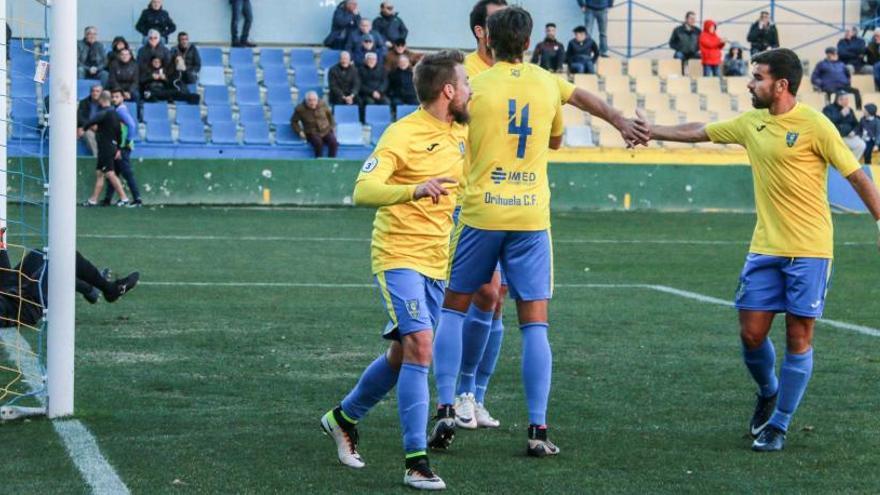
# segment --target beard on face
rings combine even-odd
[[[751,93],[752,97],[752,104],[755,109],[762,109],[769,108],[771,103],[770,99],[763,99],[756,94],[753,90]]]
[[[449,105],[449,112],[453,117],[454,121],[459,124],[465,124],[469,123],[470,117],[467,106],[467,102],[461,104],[457,106],[454,101],[451,101]]]

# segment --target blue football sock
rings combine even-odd
[[[503,339],[504,331],[503,321],[499,318],[492,321],[492,325],[488,340],[484,352],[477,370],[475,388],[475,398],[477,403],[483,403],[489,381],[495,369],[500,352]]]
[[[522,374],[528,408],[530,424],[541,425],[546,425],[546,412],[550,389],[552,369],[552,355],[547,333],[549,327],[547,323],[530,323],[521,326],[522,336]]]
[[[776,375],[775,366],[776,355],[774,347],[769,337],[764,340],[760,347],[753,350],[749,350],[743,345],[743,359],[749,371],[759,388],[759,394],[763,397],[770,397],[777,393],[778,387],[778,380]]]
[[[494,311],[482,311],[472,303],[463,323],[463,346],[458,389],[456,393],[460,395],[464,393],[475,393],[475,374],[485,350],[491,328]]]
[[[811,376],[813,364],[813,351],[811,347],[807,352],[800,354],[794,354],[786,353],[781,368],[779,384],[779,394],[775,411],[768,423],[783,431],[787,431],[791,420],[804,394]]]
[[[373,407],[394,387],[398,380],[398,372],[389,365],[385,354],[383,353],[366,368],[356,385],[343,400],[341,404],[343,414],[349,421],[358,422]]]
[[[458,377],[462,354],[462,324],[465,318],[465,314],[454,310],[443,308],[435,332],[433,352],[434,373],[437,387],[439,404],[454,404],[456,382]]]
[[[410,363],[404,363],[401,368],[397,389],[398,405],[400,421],[403,432],[403,441],[405,452],[409,454],[426,450],[426,433],[428,421],[428,404],[429,398],[428,375],[428,367]]]

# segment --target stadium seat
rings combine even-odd
[[[176,114],[175,121],[179,126],[185,122],[197,122],[201,123],[201,116],[200,107],[197,105],[187,105],[178,103],[176,106]]]
[[[12,120],[12,133],[9,140],[23,140],[28,141],[39,140],[42,134],[39,125],[38,117],[34,116],[29,117],[16,118]]]
[[[305,96],[309,91],[313,91],[317,94],[319,98],[322,98],[324,93],[324,89],[322,85],[307,86],[299,86],[298,84],[296,88],[298,92],[297,95],[297,101],[302,101],[305,97]]]
[[[217,47],[198,47],[202,63],[202,72],[200,72],[200,77],[205,72],[203,72],[206,67],[223,67],[223,56],[221,48]]]
[[[209,86],[205,88],[203,100],[206,105],[229,104],[229,91],[227,86]]]
[[[629,76],[637,79],[643,77],[649,77],[653,76],[653,60],[644,58],[630,58],[627,62],[627,70],[626,72]]]
[[[666,93],[674,95],[688,94],[692,94],[691,83],[691,79],[688,77],[669,77],[666,82]]]
[[[237,87],[245,85],[257,85],[257,80],[256,69],[252,66],[239,66],[233,70],[233,85]]]
[[[620,75],[623,73],[621,60],[616,58],[600,58],[598,62],[598,66],[596,70],[596,73],[601,76],[614,75]]]
[[[77,81],[77,99],[81,100],[90,95],[91,87],[95,84],[99,84],[99,81],[93,80],[82,79]]]
[[[14,98],[24,97],[25,98],[35,98],[36,96],[35,84],[33,79],[15,76],[11,80],[11,96]]]
[[[585,116],[583,111],[578,108],[571,105],[565,105],[562,107],[563,113],[563,118],[565,127],[580,125],[584,125],[585,120]]]
[[[354,122],[347,123],[337,123],[337,140],[340,145],[363,145],[363,128],[360,123]]]
[[[390,124],[389,123],[371,124],[370,133],[370,144],[374,145],[378,142],[382,135]]]
[[[664,112],[659,112],[655,114],[655,124],[660,125],[678,125],[680,121],[679,113],[674,110],[668,110]]]
[[[244,139],[243,137],[244,144],[253,145],[269,145],[271,144],[268,124],[264,121],[259,122],[251,122],[243,124],[244,130]]]
[[[619,93],[612,95],[613,104],[616,108],[624,113],[629,115],[633,114],[638,106],[637,96],[629,91],[624,93]]]
[[[592,129],[589,126],[583,125],[566,126],[564,137],[564,146],[569,147],[593,147]]]
[[[321,69],[326,71],[327,70],[334,65],[339,62],[339,57],[340,51],[328,49],[324,49],[320,54],[319,59],[319,64]]]
[[[644,102],[644,107],[650,111],[663,111],[670,110],[671,108],[670,96],[664,93],[650,93],[645,95]]]
[[[720,78],[714,77],[702,77],[697,79],[696,80],[697,93],[705,95],[716,94],[720,94],[721,92]]]
[[[851,86],[859,90],[862,94],[871,93],[876,91],[874,82],[873,75],[867,74],[858,74],[851,76]]]
[[[574,84],[578,87],[586,90],[592,93],[599,93],[599,81],[598,77],[594,74],[574,74]]]
[[[144,103],[143,107],[142,120],[146,123],[154,121],[168,121],[168,104],[165,102],[159,102],[157,103]]]
[[[171,133],[171,125],[166,118],[166,120],[158,120],[147,122],[146,129],[146,141],[152,143],[172,143],[173,141]]]
[[[695,60],[688,64],[687,69],[687,76],[693,79],[703,78],[703,69],[702,65],[699,61]],[[717,76],[710,76],[716,79],[718,79]]]
[[[391,109],[389,105],[365,105],[365,123],[370,125],[377,124],[386,124],[391,122]]]
[[[211,140],[211,144],[234,145],[239,144],[237,133],[237,126],[234,122],[228,121],[226,122],[218,122],[211,125],[212,136]]]
[[[752,102],[751,95],[748,93],[738,94],[734,99],[736,106],[737,110],[741,112],[752,109]],[[815,93],[807,92],[803,93],[799,92],[798,97],[802,98],[808,94],[817,94]],[[823,107],[825,103],[825,98],[824,94],[818,93],[819,97],[820,97],[822,102]]]
[[[622,93],[631,93],[630,84],[630,80],[629,76],[618,74],[608,75],[603,77],[605,92],[609,94]]]
[[[229,65],[235,69],[243,67],[254,67],[254,58],[253,49],[246,47],[231,47],[229,54]]]
[[[334,117],[337,124],[352,123],[360,123],[359,114],[359,109],[358,105],[335,105],[333,108]]]
[[[282,48],[263,48],[260,50],[259,63],[261,68],[265,69],[269,67],[284,67],[284,53]]]
[[[206,138],[204,130],[204,126],[201,121],[185,121],[179,125],[179,133],[178,140],[180,143],[191,144],[206,144]]]
[[[681,94],[675,96],[675,108],[680,111],[686,112],[701,111],[701,101],[699,95],[691,93]]]
[[[720,121],[731,119],[737,117],[740,113],[736,111],[729,108],[725,109],[722,109],[714,112],[716,116],[715,120]]]
[[[231,107],[227,103],[222,105],[208,105],[207,110],[207,123],[212,126],[218,123],[225,122],[233,122]]]
[[[662,59],[657,61],[657,75],[664,79],[672,76],[681,77],[681,61],[674,59]],[[699,64],[699,61],[691,61],[691,63]]]
[[[294,112],[294,105],[289,101],[282,103],[272,104],[271,107],[270,123],[277,127],[281,126],[286,127],[290,127],[290,120]]]
[[[742,76],[736,77],[729,77],[725,78],[726,88],[726,92],[732,95],[748,94],[748,88],[747,86],[750,78]]]
[[[239,121],[244,125],[251,123],[265,123],[265,117],[262,105],[260,105],[241,105],[239,108]]]
[[[612,128],[601,131],[597,143],[599,147],[608,148],[625,148],[626,144],[623,138],[618,131]]]
[[[643,95],[656,94],[661,92],[661,81],[659,77],[655,76],[641,76],[636,79],[636,93]]]
[[[696,111],[691,111],[685,112],[685,116],[684,118],[685,122],[700,122],[707,123],[712,121],[712,117],[709,112],[698,110]]]
[[[294,77],[295,85],[296,87],[309,86],[323,85],[323,84],[317,70],[312,66],[298,66],[295,71]]]
[[[309,48],[293,48],[290,52],[290,67],[307,66],[316,67],[314,52]]]
[[[731,109],[731,100],[729,95],[721,93],[710,94],[704,95],[705,101],[705,107],[707,111],[713,112],[717,112]]]
[[[260,105],[262,104],[259,87],[255,84],[251,85],[241,85],[236,87],[236,101],[238,105]]]
[[[287,68],[282,65],[277,66],[274,65],[263,68],[263,84],[266,86],[282,86],[289,87],[289,79],[288,77]]]
[[[283,103],[291,103],[291,94],[289,86],[271,86],[271,85],[267,87],[267,103],[272,106]]]
[[[398,105],[396,108],[396,120],[399,120],[404,117],[412,113],[418,109],[418,105]]]
[[[295,134],[290,126],[286,125],[287,126],[281,126],[276,128],[275,137],[275,143],[280,146],[291,145],[301,145],[304,141],[299,136]]]
[[[798,100],[815,109],[821,111],[827,104],[826,95],[823,93],[808,91],[798,92]],[[751,97],[747,94],[738,96],[738,102],[740,110],[751,108]],[[749,105],[744,107],[743,104]]]
[[[10,66],[9,67],[10,74],[14,77],[18,76],[32,78],[34,74],[36,63],[33,54],[28,52],[21,52],[17,56],[14,50],[11,54]]]
[[[225,87],[227,85],[225,73],[223,67],[217,66],[203,66],[199,74],[199,83],[203,86],[221,86]]]
[[[11,115],[13,119],[30,118],[37,118],[38,114],[37,109],[37,103],[35,98],[11,98]]]

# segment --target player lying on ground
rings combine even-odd
[[[431,469],[426,452],[426,431],[429,414],[428,368],[431,364],[433,329],[438,319],[449,257],[449,242],[455,198],[466,158],[469,88],[459,51],[443,51],[423,58],[415,69],[415,84],[421,108],[388,127],[358,177],[353,197],[355,204],[378,207],[372,235],[372,270],[389,317],[383,336],[391,341],[388,350],[369,365],[356,385],[337,407],[326,413],[321,420],[322,429],[336,441],[338,460],[346,466],[361,468],[365,464],[358,451],[357,423],[396,385],[405,457],[405,484],[418,489],[440,490],[446,485]]]
[[[791,420],[805,392],[813,367],[812,339],[815,320],[821,316],[830,279],[833,253],[833,230],[827,195],[827,176],[829,163],[847,178],[880,226],[880,195],[834,126],[823,114],[795,100],[802,77],[802,64],[792,50],[776,49],[752,57],[753,78],[748,84],[754,108],[731,120],[709,124],[692,123],[675,126],[653,126],[652,138],[665,141],[735,143],[746,148],[753,171],[757,216],[757,223],[735,297],[735,304],[738,309],[744,362],[758,386],[757,403],[749,426],[755,451],[778,451],[782,449]],[[786,313],[786,352],[778,378],[775,369],[776,350],[768,336],[775,313]]]
[[[48,274],[45,253],[34,250],[28,252],[20,263],[12,267],[5,242],[5,228],[0,233],[0,326],[14,326],[19,323],[32,327],[43,317],[43,309],[48,302]],[[134,272],[121,279],[110,281],[86,258],[77,251],[76,256],[76,291],[80,293],[91,303],[97,302],[98,290],[104,296],[105,300],[112,303],[135,287],[139,279],[139,272]]]

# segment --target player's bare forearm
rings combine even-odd
[[[618,130],[629,145],[646,144],[650,137],[648,124],[640,118],[636,119],[626,118],[623,113],[611,106],[604,100],[581,88],[576,88],[567,102],[576,107],[611,124]]]
[[[687,142],[693,143],[698,142],[705,142],[710,140],[706,130],[706,124],[702,123],[687,123],[674,126],[652,126],[651,131],[651,139],[664,141]]]
[[[557,150],[561,148],[562,144],[563,137],[561,136],[551,136],[549,140],[548,147],[553,150]]]

